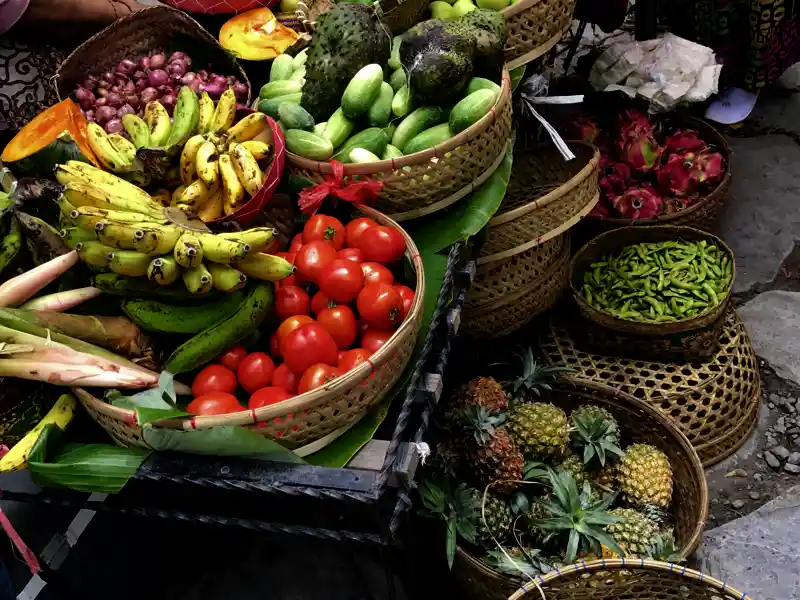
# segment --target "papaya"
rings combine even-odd
[[[296,42],[299,37],[298,33],[279,22],[271,11],[267,8],[257,8],[234,16],[222,25],[219,34],[219,41],[225,50],[229,51],[239,58],[246,60],[260,61],[273,59],[280,55]]]

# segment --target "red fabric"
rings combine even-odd
[[[165,0],[165,3],[184,11],[205,14],[231,14],[238,13],[257,8],[270,7],[278,3],[278,0]]]
[[[344,182],[344,165],[333,159],[330,163],[333,172],[325,177],[323,182],[317,185],[303,189],[299,195],[298,204],[303,213],[313,215],[318,211],[322,203],[329,195],[354,204],[365,204],[375,200],[383,187],[383,182],[375,179],[364,179],[346,184]]]
[[[35,554],[30,550],[20,536],[16,531],[4,512],[0,508],[0,525],[23,558],[28,566],[32,575],[39,573],[42,569]]]

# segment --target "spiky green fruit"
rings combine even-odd
[[[654,446],[645,444],[635,444],[628,447],[617,465],[617,479],[619,487],[628,503],[636,507],[651,504],[661,508],[667,508],[671,500],[673,485],[673,473],[668,457]]]
[[[563,410],[550,403],[519,404],[508,413],[508,426],[512,437],[522,451],[524,455],[534,457],[557,457],[563,455],[568,441],[568,424],[566,415]]]
[[[612,515],[617,516],[620,520],[607,526],[606,530],[615,540],[627,557],[645,557],[656,540],[658,533],[658,528],[653,522],[642,514],[633,509],[625,508],[619,508],[610,511]]]

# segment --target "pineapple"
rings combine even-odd
[[[658,535],[658,529],[655,523],[636,510],[628,508],[618,508],[609,512],[621,520],[607,526],[606,531],[614,538],[626,557],[647,557]],[[607,556],[605,549],[603,556]]]
[[[558,457],[563,455],[568,441],[568,427],[567,418],[563,410],[549,403],[519,404],[508,413],[509,429],[512,437],[522,450],[524,455],[535,457]]]
[[[618,446],[619,442],[619,432],[617,423],[610,414],[602,408],[585,406],[578,409],[572,413],[571,418],[573,429],[573,444],[582,454],[584,464],[589,465],[593,462],[599,462],[601,467],[605,467],[608,455],[622,456],[623,452]]]
[[[455,438],[446,438],[436,444],[436,448],[431,461],[431,468],[439,471],[444,474],[452,476],[456,474],[461,467],[462,457],[459,451],[458,442]]]
[[[573,410],[570,416],[572,419],[588,417],[595,418],[600,418],[604,421],[613,425],[613,429],[618,432],[619,428],[615,418],[613,416],[608,410],[600,406],[584,404]],[[619,439],[617,434],[616,440],[618,444]]]
[[[556,468],[558,470],[564,470],[569,472],[573,477],[580,488],[583,484],[587,479],[587,475],[584,469],[584,464],[582,459],[577,455],[569,451],[564,459]]]
[[[492,377],[476,377],[458,388],[454,393],[451,400],[451,409],[456,411],[472,405],[485,408],[491,414],[504,413],[508,407],[508,400],[502,386]]]
[[[552,391],[551,383],[556,380],[560,373],[574,371],[571,367],[551,366],[541,366],[536,360],[532,349],[528,346],[519,356],[523,373],[512,382],[512,389],[515,394],[520,394],[520,401],[531,402],[533,396],[540,398],[546,393]]]
[[[484,407],[470,406],[462,410],[459,418],[467,423],[466,432],[471,434],[465,442],[465,456],[467,460],[465,466],[471,479],[481,487],[490,484],[492,493],[506,493],[514,490],[522,478],[524,461],[522,454],[505,429],[499,427],[503,422],[503,415],[490,415]]]
[[[662,452],[653,446],[644,444],[635,444],[628,447],[625,454],[617,464],[617,482],[627,502],[636,507],[640,507],[646,504],[652,504],[663,509],[667,508],[670,504],[673,486],[672,469],[667,456]]]
[[[495,549],[497,542],[501,543],[509,537],[513,524],[513,517],[511,509],[505,501],[492,494],[486,494],[484,502],[484,495],[477,490],[473,490],[474,495],[476,522],[476,528],[475,543],[487,549]]]
[[[557,557],[549,558],[540,557],[541,550],[525,547],[513,547],[502,550],[497,549],[489,552],[482,560],[488,566],[504,574],[515,578],[524,577],[530,578],[547,573],[555,568],[564,566]]]
[[[607,465],[590,474],[590,481],[593,486],[600,491],[609,492],[614,490],[616,483],[616,465],[609,463]]]
[[[640,512],[652,521],[659,527],[664,527],[668,521],[669,515],[665,510],[654,504],[646,504],[641,507]]]

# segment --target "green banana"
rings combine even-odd
[[[182,277],[185,287],[193,294],[204,294],[208,292],[212,289],[212,276],[202,261],[197,267],[187,269],[182,272]]]
[[[147,125],[139,116],[132,114],[127,114],[122,117],[122,124],[132,141],[136,149],[145,148],[150,147],[150,133]]]
[[[75,249],[78,253],[80,259],[85,263],[94,267],[108,267],[109,255],[115,251],[115,248],[106,245],[99,241],[93,241],[89,240],[79,242],[75,245]]]
[[[76,207],[69,201],[63,192],[55,201],[58,207],[59,211],[60,219],[64,219],[72,225],[74,221],[72,214]]]
[[[194,234],[186,232],[182,234],[174,247],[174,257],[178,264],[186,269],[198,267],[202,262],[203,258],[203,251],[199,240]]]
[[[184,230],[175,226],[160,226],[148,223],[143,225],[134,232],[134,239],[133,243],[134,249],[150,256],[156,256],[168,253],[173,250]]]
[[[212,276],[212,284],[215,290],[226,292],[232,292],[243,288],[247,282],[247,276],[243,273],[234,268],[227,265],[212,263],[206,264]]]
[[[209,132],[214,116],[214,112],[215,108],[213,100],[210,97],[207,92],[203,91],[199,100],[199,117],[197,129],[198,133],[205,134]]]
[[[60,235],[64,241],[69,247],[74,249],[78,243],[89,241],[97,241],[97,238],[94,229],[88,230],[77,227],[68,227],[70,228],[65,228],[60,231]]]
[[[240,291],[226,294],[223,298],[191,307],[173,305],[158,301],[138,298],[127,300],[122,303],[122,309],[129,318],[141,328],[148,331],[179,334],[197,334],[223,321],[235,313],[247,296]]]
[[[136,146],[127,139],[121,135],[117,134],[108,134],[108,139],[114,148],[121,155],[129,162],[132,164],[136,157]]]
[[[150,135],[150,143],[152,147],[163,147],[169,138],[171,129],[171,124],[169,115],[164,107],[157,101],[152,101],[147,104],[145,110],[144,119],[149,129]]]
[[[170,285],[176,281],[181,273],[181,269],[174,257],[163,256],[153,259],[150,263],[147,270],[147,278],[155,282],[160,285]]]
[[[164,286],[154,283],[143,277],[128,277],[109,272],[96,274],[92,280],[92,285],[107,294],[118,296],[126,296],[140,298],[153,298],[182,303],[191,304],[198,304],[198,297],[188,292],[183,285]],[[202,302],[206,302],[210,296],[216,294],[218,298],[220,294],[215,291],[203,297]]]
[[[108,267],[114,272],[121,275],[136,277],[141,277],[146,275],[151,259],[148,255],[140,252],[129,250],[115,250],[109,253],[108,262]]]
[[[134,235],[138,228],[133,225],[117,224],[107,221],[101,221],[94,227],[99,241],[108,246],[117,249],[135,250],[135,242]]]
[[[222,238],[214,234],[197,233],[196,236],[200,243],[205,260],[221,263],[228,263],[235,262],[247,256],[250,251],[250,245],[242,242]]]
[[[196,93],[190,86],[183,86],[178,93],[173,115],[173,121],[171,131],[165,145],[167,149],[177,146],[183,146],[186,142],[197,130],[199,120],[200,110],[198,98]]]

